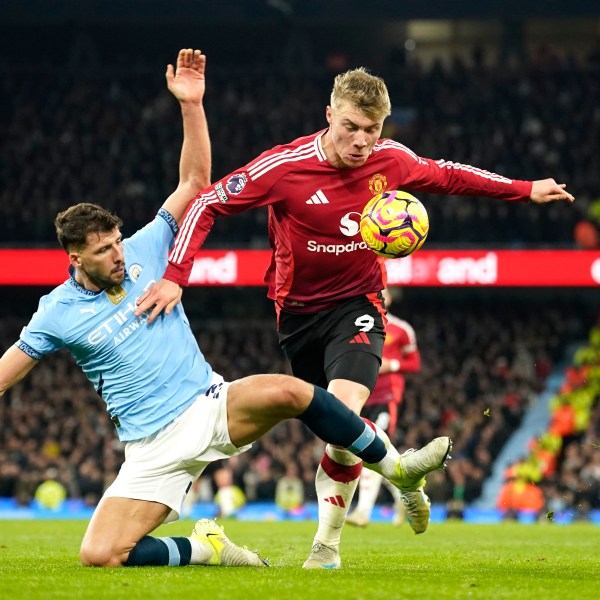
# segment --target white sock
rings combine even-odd
[[[207,542],[202,542],[190,536],[189,538],[191,545],[191,552],[190,565],[205,565],[210,564],[215,552],[213,547]]]
[[[373,423],[377,437],[382,439],[388,451],[384,458],[379,464],[381,470],[374,469],[374,472],[379,473],[385,477],[387,486],[385,487],[394,488],[398,493],[398,499],[399,497],[400,491],[393,483],[389,483],[387,480],[395,474],[396,462],[400,454],[393,445],[388,435],[377,423]],[[379,492],[379,487],[376,491]],[[381,485],[381,480],[379,482]]]
[[[359,497],[356,509],[358,512],[368,520],[370,520],[371,514],[377,499],[383,478],[381,475],[368,469],[364,469],[361,474],[359,485]]]
[[[380,426],[375,423],[371,422],[375,429],[375,431],[378,437],[383,441],[387,448],[391,447],[392,445],[388,435],[387,434]]]
[[[397,450],[391,445],[390,445],[387,450],[386,454],[380,462],[371,464],[364,463],[365,467],[377,473],[381,474],[387,480],[397,477],[395,469],[400,456]]]
[[[400,455],[391,443],[390,439],[380,426],[366,419],[363,420],[373,426],[378,436],[385,444],[387,449],[387,453],[379,463],[370,464],[364,463],[364,466],[373,471],[383,476],[387,480],[395,476],[395,468]]]
[[[361,460],[347,450],[327,445],[322,461],[318,468],[315,480],[319,511],[319,525],[314,540],[330,547],[337,548],[340,542],[342,528],[359,480],[361,468]]]

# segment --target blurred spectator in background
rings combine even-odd
[[[291,462],[287,465],[285,473],[277,482],[275,492],[275,502],[278,507],[287,512],[292,512],[300,508],[304,502],[304,486],[302,481],[299,477],[299,469],[295,462]]]
[[[508,518],[515,518],[519,512],[524,512],[539,515],[544,507],[545,502],[541,488],[537,485],[533,483],[520,478],[514,478],[507,481],[502,487],[499,495],[497,499],[497,507]]]
[[[214,499],[218,507],[218,515],[224,517],[229,517],[234,515],[238,510],[244,506],[246,502],[246,498],[243,491],[238,486],[233,484],[233,474],[231,470],[228,466],[224,466],[215,471],[213,476],[217,491]]]
[[[46,473],[47,478],[37,487],[34,496],[39,506],[45,509],[56,511],[60,509],[64,501],[67,497],[67,491],[64,485],[57,480],[59,471],[55,468],[49,468]]]

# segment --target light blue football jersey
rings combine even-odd
[[[213,371],[202,355],[181,304],[177,305],[170,315],[161,314],[151,325],[147,324],[147,314],[134,317],[136,299],[153,283],[161,278],[167,265],[168,252],[177,231],[176,221],[162,208],[154,220],[123,243],[126,275],[122,285],[99,292],[92,292],[80,286],[72,277],[40,300],[37,311],[22,332],[16,346],[38,361],[46,354],[64,347],[68,349],[106,403],[108,411],[117,428],[119,438],[124,441],[143,438],[155,432],[181,414],[197,397],[209,388]]]

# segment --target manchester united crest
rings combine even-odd
[[[369,181],[369,190],[373,196],[379,195],[385,191],[387,187],[387,178],[383,175],[378,173],[373,176]]]

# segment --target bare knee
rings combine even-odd
[[[281,375],[278,384],[278,396],[281,406],[289,411],[290,416],[294,417],[299,415],[305,411],[310,403],[314,394],[314,389],[312,385],[291,376]]]
[[[111,547],[107,545],[97,544],[92,545],[84,541],[81,546],[80,551],[80,560],[83,566],[104,567],[118,567],[123,565],[126,561],[128,556],[128,552],[122,552],[116,551]]]

